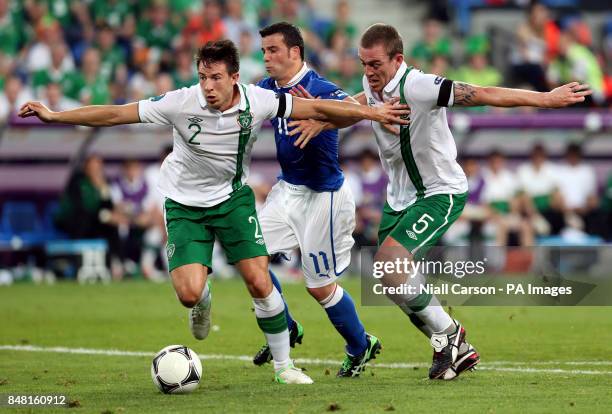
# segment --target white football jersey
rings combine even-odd
[[[139,114],[141,122],[173,126],[174,147],[172,153],[166,158],[161,167],[158,188],[162,195],[184,205],[196,207],[209,207],[214,206],[228,199],[232,193],[243,185],[248,177],[251,150],[264,120],[277,117],[286,118],[292,113],[292,97],[288,94],[280,94],[252,85],[239,84],[240,96],[239,104],[223,112],[208,107],[199,83],[190,87],[172,91],[158,97],[139,101]]]
[[[483,177],[485,184],[482,194],[482,200],[487,203],[504,202],[510,202],[520,189],[520,185],[517,181],[516,175],[511,171],[507,169],[504,169],[496,173],[486,167],[483,171]]]
[[[437,194],[461,194],[468,190],[467,180],[463,171],[456,161],[457,152],[454,139],[448,126],[445,107],[453,105],[453,88],[452,81],[430,74],[425,74],[402,63],[395,76],[384,88],[381,96],[371,90],[365,76],[362,80],[368,106],[378,106],[391,99],[400,96],[400,87],[403,86],[404,97],[411,110],[409,126],[402,126],[400,137],[388,132],[380,123],[372,122],[378,145],[382,165],[389,178],[387,190],[387,202],[393,210],[400,211],[414,203],[417,199]]]
[[[550,195],[557,189],[560,187],[559,168],[551,162],[545,162],[537,170],[531,161],[520,166],[517,171],[517,174],[521,189],[531,196],[537,196]]]

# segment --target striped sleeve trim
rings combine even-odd
[[[278,95],[279,103],[277,112],[276,117],[283,118],[289,118],[291,114],[292,110],[292,95],[284,93],[279,93]]]
[[[453,85],[453,81],[448,79],[444,79],[441,84],[436,105],[440,107],[447,107],[451,105],[450,99]]]

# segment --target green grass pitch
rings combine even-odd
[[[432,352],[427,342],[398,309],[391,307],[360,307],[359,311],[367,330],[381,338],[384,349],[374,365],[358,379],[337,379],[334,375],[343,356],[343,342],[328,321],[324,312],[299,284],[285,284],[285,294],[294,315],[305,327],[304,343],[292,352],[316,383],[310,386],[283,386],[272,382],[272,367],[256,367],[249,361],[235,357],[253,355],[263,343],[263,336],[258,330],[246,289],[239,280],[213,281],[213,324],[219,327],[204,341],[193,340],[188,329],[187,311],[180,306],[169,283],[157,285],[139,281],[85,286],[68,283],[46,286],[23,284],[0,288],[0,394],[64,394],[73,402],[74,408],[0,408],[8,412],[157,413],[322,413],[332,411],[351,413],[415,412],[492,413],[539,412],[612,413],[612,308],[536,308],[486,307],[454,308],[451,313],[467,327],[469,339],[482,355],[481,369],[450,382],[433,382],[426,379]],[[27,345],[45,348],[55,347],[147,352],[151,354],[169,344],[185,344],[201,355],[216,355],[218,359],[203,359],[203,379],[197,391],[188,395],[162,395],[153,385],[149,373],[151,357],[147,355],[99,355],[23,350]],[[348,279],[342,283],[359,303],[359,280]],[[21,346],[20,350],[9,350],[8,345]]]

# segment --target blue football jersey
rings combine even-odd
[[[338,129],[326,130],[311,140],[303,150],[293,145],[298,136],[289,136],[288,132],[292,129],[287,126],[291,119],[274,118],[271,121],[274,128],[277,156],[281,169],[280,179],[295,185],[304,185],[317,192],[338,190],[344,181],[344,177],[339,165],[338,154]],[[316,98],[327,99],[344,100],[348,95],[336,85],[322,77],[313,70],[307,69],[304,73],[287,87],[279,88],[273,78],[267,78],[257,83],[260,87],[282,93],[286,93],[294,87],[300,85]]]

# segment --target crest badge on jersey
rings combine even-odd
[[[242,111],[238,116],[237,121],[240,127],[244,129],[250,129],[252,125],[252,122],[253,116],[250,112]]]
[[[175,244],[172,243],[167,245],[166,250],[168,259],[171,259],[173,256],[175,252]]]

